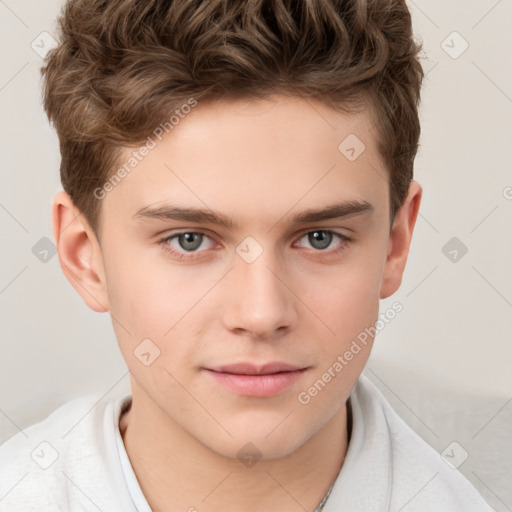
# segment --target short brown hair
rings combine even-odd
[[[68,0],[58,18],[59,46],[50,52],[42,69],[44,107],[59,136],[61,155],[60,175],[63,187],[97,234],[100,226],[100,202],[93,191],[104,184],[112,174],[122,148],[139,144],[175,110],[192,98],[198,100],[244,98],[264,98],[277,93],[316,99],[333,108],[349,113],[366,104],[370,106],[377,127],[379,151],[388,169],[391,219],[402,204],[413,176],[413,166],[420,134],[418,111],[423,71],[417,55],[423,47],[414,41],[410,14],[404,0]]]

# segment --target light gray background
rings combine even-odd
[[[416,161],[415,179],[422,184],[425,193],[401,290],[381,305],[382,312],[398,299],[405,308],[378,336],[373,356],[433,374],[461,385],[485,390],[498,397],[512,397],[510,362],[512,358],[512,175],[510,164],[512,113],[512,0],[417,0],[408,2],[413,16],[416,38],[424,42],[423,65],[427,74],[423,90],[421,148]],[[41,45],[42,32],[54,33],[54,20],[62,2],[54,0],[0,0],[0,45],[3,59],[0,69],[1,148],[0,203],[0,227],[2,235],[0,277],[0,412],[18,411],[28,406],[45,412],[71,398],[96,389],[105,393],[128,386],[127,368],[121,358],[108,314],[97,314],[88,309],[61,272],[56,255],[44,264],[31,251],[43,236],[51,239],[50,204],[52,196],[60,189],[58,141],[40,106],[40,67],[42,60],[31,46]],[[468,253],[453,263],[441,250],[453,236],[468,247]],[[453,59],[464,43],[452,32],[457,31],[470,46],[463,54]],[[24,424],[23,414],[18,412],[17,422]]]

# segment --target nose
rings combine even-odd
[[[223,321],[226,328],[235,333],[261,339],[274,339],[293,329],[297,325],[298,316],[293,292],[288,288],[290,284],[276,258],[272,257],[271,251],[264,251],[255,262],[248,263],[237,256],[235,260],[234,267],[228,276],[225,305],[223,311]]]

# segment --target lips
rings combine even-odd
[[[292,365],[284,362],[271,362],[261,365],[257,365],[250,363],[240,363],[208,368],[208,369],[216,372],[243,375],[267,375],[285,372],[295,371],[304,369],[304,367]]]
[[[203,368],[206,375],[216,383],[240,396],[254,397],[258,397],[262,398],[277,395],[289,388],[296,385],[308,368],[281,362],[271,362],[263,364],[256,364],[246,362],[219,366],[209,368]]]

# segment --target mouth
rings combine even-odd
[[[281,362],[272,362],[261,365],[250,363],[241,363],[226,365],[203,369],[216,383],[221,385],[240,396],[267,397],[279,394],[296,383],[309,368]]]
[[[227,373],[243,375],[267,375],[290,371],[295,371],[303,369],[305,368],[303,367],[282,362],[271,362],[259,365],[247,362],[233,364],[213,367],[207,369],[222,373]]]

